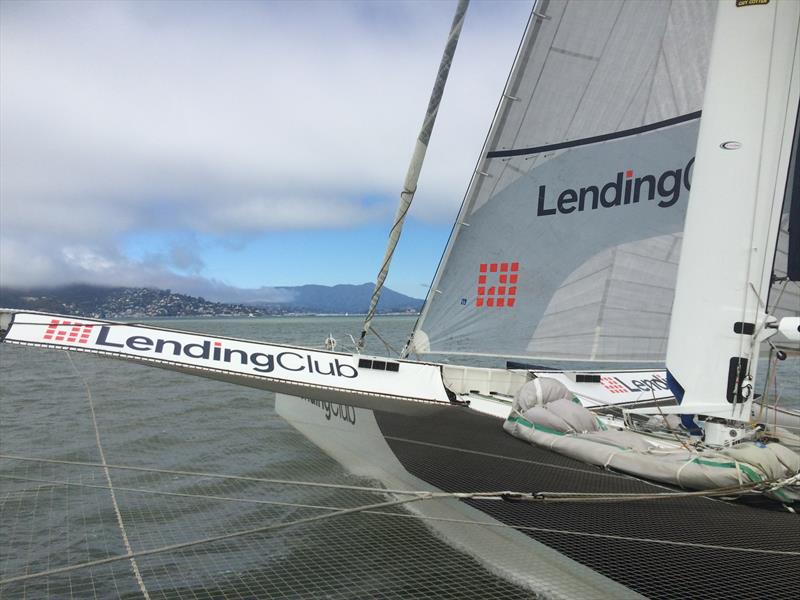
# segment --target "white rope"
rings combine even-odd
[[[304,508],[322,510],[339,511],[341,507],[308,504],[232,497],[209,494],[203,494],[180,492],[170,492],[140,488],[122,487],[118,485],[114,489],[127,492],[162,496],[224,501],[296,508]],[[107,486],[88,483],[31,478],[16,476],[0,475],[0,479],[5,479],[17,481],[24,481],[34,483],[45,484],[49,487],[63,486],[68,487],[76,487],[96,489],[111,489]]]
[[[174,551],[189,548],[195,546],[271,531],[339,516],[365,511],[371,509],[394,506],[425,499],[435,496],[432,492],[421,495],[352,508],[339,510],[335,512],[303,518],[292,521],[253,528],[181,543],[169,545],[157,548],[124,554],[48,570],[7,578],[0,581],[1,585],[65,573],[84,568],[108,564],[122,560]]]
[[[380,516],[452,523],[529,531],[558,533],[566,535],[585,536],[617,540],[640,541],[651,543],[714,549],[719,549],[743,552],[783,555],[800,555],[800,552],[716,545],[646,538],[639,538],[609,534],[602,534],[520,525],[511,525],[497,521],[483,521],[442,517],[435,517],[414,513],[386,512],[378,510],[364,510],[365,514]],[[197,497],[205,499],[214,499],[246,503],[277,505],[333,511],[340,510],[340,507],[334,507],[239,498],[148,490],[137,488],[121,488],[117,485],[117,489],[148,494],[189,497]],[[106,486],[90,484],[35,479],[12,476],[0,476],[1,478],[51,484],[106,489]],[[775,483],[775,488],[800,481],[800,474],[783,482]],[[493,500],[498,498],[482,497],[481,500]],[[795,512],[789,507],[784,505],[788,511]],[[673,498],[676,494],[664,494]]]
[[[737,480],[740,486],[743,484],[743,479],[742,472],[741,470],[739,461],[734,459],[735,460],[733,460],[737,477]]]
[[[204,472],[200,472],[130,466],[126,465],[107,464],[108,469],[128,470],[170,475],[178,475],[241,481],[259,482],[264,483],[340,489],[355,491],[390,493],[398,495],[416,495],[421,493],[417,491],[399,490],[370,487],[325,483],[262,478],[249,476],[241,476]],[[15,455],[0,454],[0,459],[7,459],[31,462],[38,462],[76,466],[98,467],[103,468],[103,464],[90,462],[40,458],[36,457],[26,457]]]
[[[480,500],[480,499],[538,502],[610,502],[670,499],[685,497],[715,495],[728,495],[737,489],[725,488],[696,492],[640,494],[541,493],[533,494],[503,491],[499,492],[474,492],[460,493],[438,492],[419,492],[416,496],[334,511],[326,514],[303,518],[292,521],[263,526],[137,552],[130,552],[126,554],[8,578],[0,580],[1,585],[69,572],[80,569],[112,563],[122,560],[168,552],[205,544],[271,531],[345,515],[370,511],[375,509],[396,506],[422,500],[454,498]],[[695,544],[638,538],[626,538],[622,536],[600,536],[615,539],[626,539],[691,546]],[[772,551],[776,554],[800,555],[800,552]],[[580,532],[563,532],[578,535],[593,535]],[[543,528],[530,528],[545,531]]]
[[[678,470],[676,474],[676,479],[678,486],[685,490],[685,486],[681,483],[680,478],[682,471],[691,464],[695,462],[699,457],[695,456],[683,464]],[[741,480],[740,483],[741,485]]]
[[[616,455],[620,453],[621,452],[611,452],[608,458],[605,462],[604,465],[604,469],[608,469],[613,459]]]
[[[133,557],[133,553],[117,501],[103,447],[101,441],[90,387],[85,379],[75,365],[68,351],[63,351],[78,378],[81,380],[86,390],[95,436],[96,443],[100,456],[105,477],[108,483],[108,487],[116,517],[117,522],[127,554],[131,556],[130,561],[132,570],[140,590],[146,600],[151,600],[146,588],[137,563]]]

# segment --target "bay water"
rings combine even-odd
[[[338,509],[374,504],[386,499],[376,482],[352,475],[301,435],[276,413],[271,393],[89,355],[0,345],[0,596],[4,598],[180,598],[290,598],[439,597],[458,598],[525,597],[529,594],[485,570],[478,562],[448,546],[402,509],[363,513],[192,545],[188,544],[237,532],[314,517]],[[360,332],[361,317],[314,317],[159,319],[153,324],[215,335],[321,348],[329,333],[340,342],[337,350],[352,350],[351,338]],[[382,316],[374,324],[386,344],[371,336],[368,353],[392,355],[401,348],[414,324],[414,316]],[[800,362],[783,362],[779,376],[783,407],[800,407]],[[97,561],[178,544],[180,549],[106,563]],[[333,484],[342,488],[301,486],[296,482]],[[38,573],[48,574],[3,584],[5,580]],[[63,572],[56,570],[93,562],[97,564]]]

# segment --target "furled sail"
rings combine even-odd
[[[473,354],[574,360],[663,362],[683,227],[716,4],[690,1],[663,2],[542,0],[537,3],[457,221],[409,347],[411,353]]]

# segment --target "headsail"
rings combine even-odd
[[[410,352],[470,354],[604,361],[663,361],[678,256],[699,120],[715,5],[701,2],[575,2],[543,0],[536,5],[468,192],[412,341]]]
[[[698,147],[696,174],[689,207],[670,334],[667,366],[686,391],[682,405],[689,412],[748,421],[759,348],[767,323],[767,299],[790,166],[800,94],[800,2],[771,2],[767,4],[737,6],[732,3],[720,4],[709,73],[709,80]]]

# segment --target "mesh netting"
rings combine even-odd
[[[64,353],[0,346],[4,374],[0,407],[0,491],[0,577],[2,581],[126,555],[126,549],[96,439],[85,382],[89,385],[100,437],[124,530],[134,554],[333,513],[343,509],[383,503],[395,497],[380,491],[380,482],[352,475],[278,416],[270,394],[86,356],[72,357],[79,376]],[[434,597],[439,598],[528,597],[532,594],[492,574],[477,561],[442,542],[416,514],[398,505],[367,511],[80,568],[0,584],[1,597],[103,598],[122,597],[179,598],[295,598]],[[337,484],[341,488],[298,485],[293,482]]]
[[[800,522],[796,515],[702,498],[681,497],[616,504],[562,504],[421,498],[424,491],[485,492],[498,490],[653,494],[667,489],[535,448],[505,434],[498,421],[461,408],[428,419],[359,410],[358,415],[318,403],[274,398],[271,394],[100,358],[0,345],[3,377],[0,420],[0,597],[102,598],[125,597],[162,598],[366,598],[479,598],[554,597],[646,597],[678,600],[687,596],[686,582],[702,582],[702,596],[794,598],[800,561]]]

